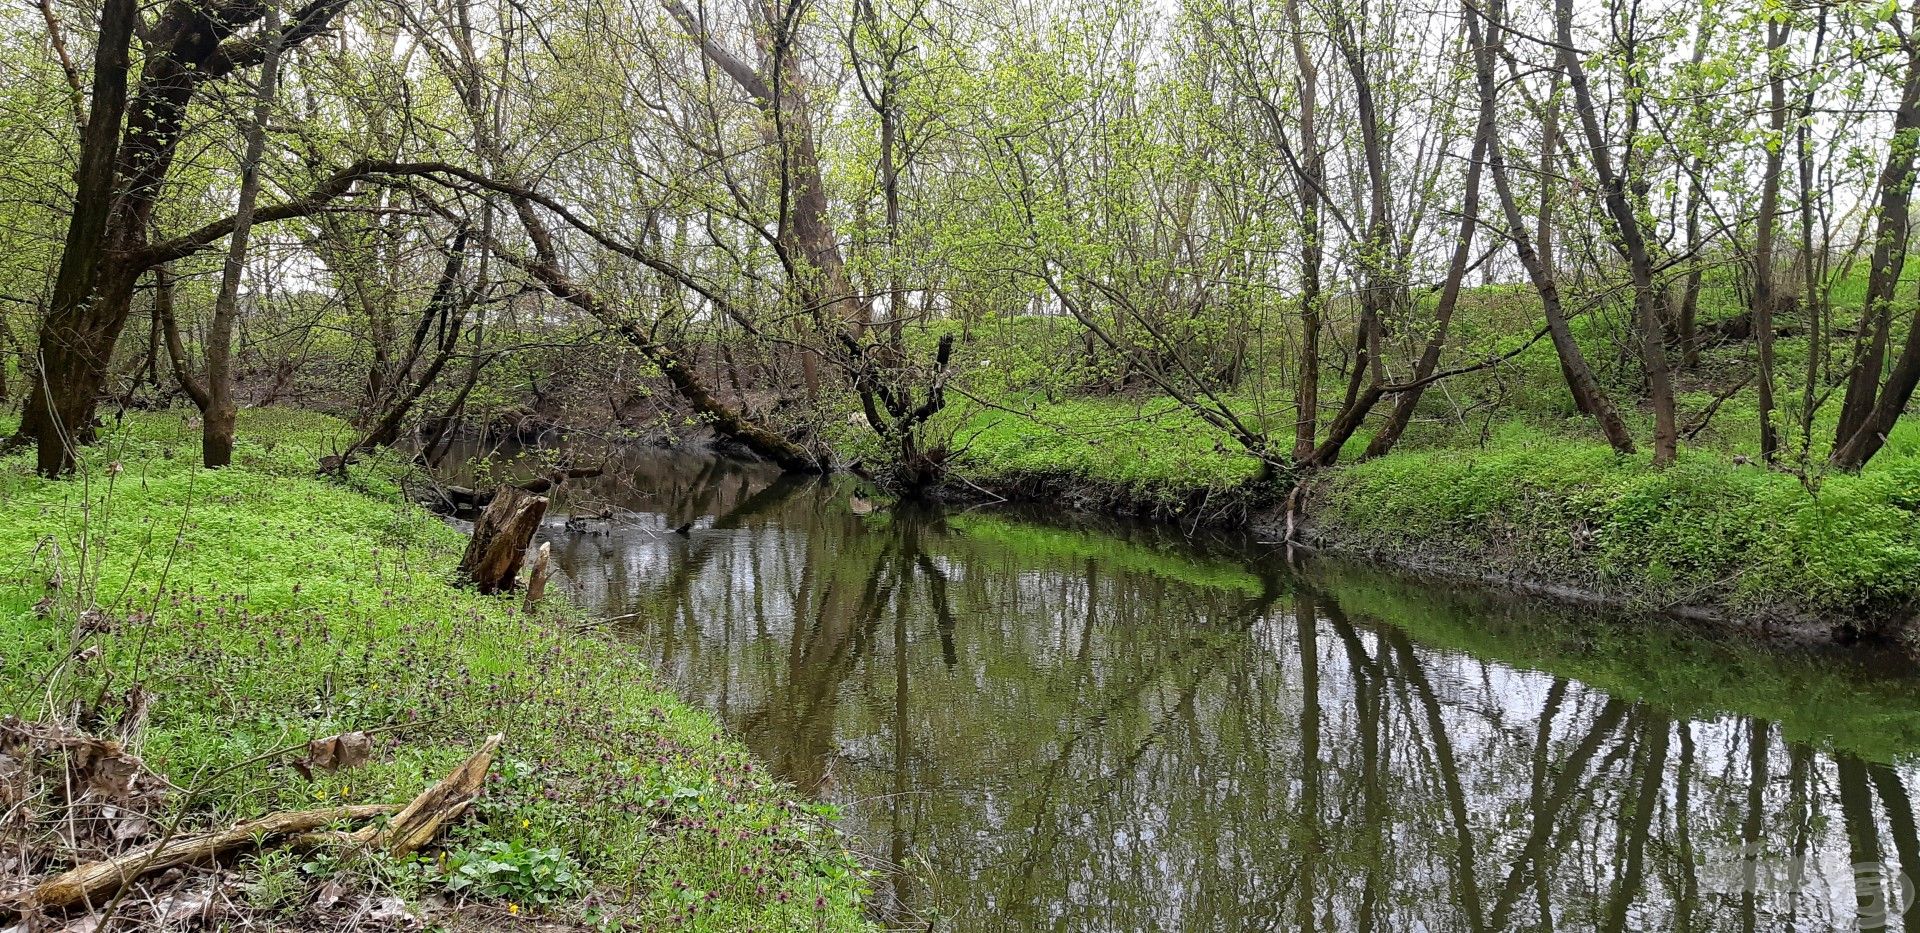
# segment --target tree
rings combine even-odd
[[[152,243],[149,235],[184,128],[187,108],[198,88],[265,59],[269,48],[296,46],[327,28],[346,0],[309,0],[270,36],[263,28],[240,34],[266,17],[265,7],[238,2],[168,3],[153,22],[140,23],[137,3],[110,0],[103,8],[88,118],[81,140],[73,210],[49,307],[39,329],[37,357],[39,377],[27,401],[15,440],[38,445],[38,468],[44,475],[59,475],[73,468],[75,448],[88,433],[118,338],[128,318],[136,282],[152,267],[196,250],[231,233],[238,223],[231,219],[173,241]],[[346,191],[351,175],[318,187],[308,201],[252,214],[250,222],[299,216]],[[130,45],[136,30],[145,38],[138,83],[129,97]]]
[[[237,210],[205,346],[206,376],[204,386],[194,386],[179,353],[172,354],[175,371],[203,414],[203,463],[210,468],[228,466],[231,460],[237,416],[232,367],[234,330],[238,311],[240,282],[245,272],[248,248],[261,178],[268,121],[275,102],[283,46],[278,9],[269,2],[262,27],[267,43],[260,69],[255,104],[243,135]],[[161,321],[168,331],[170,353],[179,345],[178,328],[172,316],[170,295]]]
[[[1865,298],[1834,442],[1833,465],[1844,470],[1859,470],[1885,442],[1885,436],[1907,404],[1920,380],[1920,328],[1910,329],[1902,352],[1882,382],[1893,317],[1893,300],[1909,252],[1911,198],[1915,181],[1916,155],[1920,155],[1920,38],[1914,35],[1920,24],[1920,1],[1908,6],[1909,25],[1897,31],[1897,48],[1904,56],[1904,69],[1886,153],[1876,188],[1878,204]]]
[[[1488,166],[1506,222],[1504,232],[1539,296],[1549,335],[1571,394],[1581,410],[1592,415],[1616,452],[1633,453],[1634,442],[1612,402],[1599,385],[1568,324],[1554,270],[1545,263],[1527,232],[1509,176],[1503,145],[1493,145],[1488,154]],[[1476,85],[1484,107],[1498,107],[1496,67],[1503,43],[1504,4],[1494,0],[1483,8],[1467,5],[1469,36],[1476,68]]]
[[[1780,444],[1774,421],[1775,400],[1774,351],[1775,326],[1774,313],[1778,301],[1773,263],[1779,198],[1786,151],[1787,110],[1785,46],[1791,30],[1790,24],[1770,17],[1765,22],[1769,107],[1769,132],[1765,140],[1766,154],[1754,246],[1754,280],[1751,309],[1757,346],[1758,415],[1762,459],[1771,465],[1777,458]]]
[[[1671,376],[1665,356],[1659,292],[1655,279],[1655,260],[1635,203],[1631,137],[1623,143],[1626,155],[1617,167],[1610,151],[1580,55],[1574,43],[1571,0],[1555,0],[1559,64],[1573,96],[1573,105],[1587,143],[1587,155],[1600,184],[1602,199],[1618,249],[1627,262],[1632,286],[1638,339],[1655,419],[1653,464],[1660,466],[1673,462],[1677,452],[1678,426]],[[1630,26],[1626,41],[1627,106],[1636,107],[1634,41]]]

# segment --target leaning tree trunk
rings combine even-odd
[[[518,574],[528,549],[548,506],[548,499],[511,485],[501,485],[476,524],[459,566],[459,578],[485,594],[509,591],[516,587]]]
[[[1450,324],[1472,259],[1471,250],[1475,231],[1479,225],[1481,177],[1487,149],[1494,144],[1495,116],[1490,106],[1482,102],[1463,188],[1464,201],[1453,251],[1434,315],[1434,330],[1417,361],[1413,376],[1413,382],[1430,378],[1437,369],[1448,340]],[[1401,394],[1387,423],[1380,428],[1365,451],[1365,458],[1382,456],[1391,451],[1410,422],[1424,393],[1424,387],[1416,387]]]
[[[1580,410],[1592,414],[1612,448],[1621,453],[1634,453],[1635,446],[1629,431],[1608,395],[1603,391],[1571,332],[1553,272],[1536,250],[1526,231],[1507,172],[1503,148],[1497,141],[1488,151],[1488,167],[1507,227],[1505,232],[1540,298],[1550,337],[1573,399]],[[1497,105],[1495,65],[1499,58],[1503,25],[1501,4],[1489,4],[1484,11],[1467,2],[1467,25],[1475,63],[1476,83],[1483,106]]]
[[[1678,431],[1671,373],[1666,362],[1664,336],[1657,309],[1652,254],[1634,204],[1630,198],[1629,162],[1624,160],[1617,170],[1610,155],[1581,57],[1573,49],[1571,0],[1556,0],[1555,15],[1560,51],[1559,62],[1573,96],[1575,112],[1587,142],[1589,160],[1598,180],[1603,204],[1618,236],[1619,253],[1627,260],[1635,296],[1636,320],[1642,361],[1648,377],[1648,392],[1655,416],[1653,464],[1657,467],[1671,463],[1677,457]]]
[[[1847,447],[1879,446],[1863,437],[1858,444],[1852,439],[1862,432],[1876,404],[1888,346],[1895,297],[1903,272],[1911,235],[1911,201],[1916,178],[1916,147],[1904,142],[1920,129],[1920,40],[1909,41],[1901,97],[1894,113],[1890,145],[1877,183],[1878,211],[1864,304],[1855,339],[1855,360],[1850,370],[1840,416],[1835,431],[1835,464],[1855,469],[1864,458],[1848,466],[1856,454],[1841,455]],[[1912,4],[1912,17],[1920,22],[1920,0]]]

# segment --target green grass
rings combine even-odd
[[[1671,469],[1653,470],[1646,455],[1615,457],[1591,420],[1574,412],[1551,345],[1543,339],[1499,367],[1456,378],[1427,391],[1414,421],[1392,453],[1373,462],[1356,462],[1391,403],[1385,401],[1319,484],[1310,520],[1327,543],[1586,587],[1651,606],[1679,602],[1788,613],[1895,615],[1920,602],[1920,423],[1903,418],[1878,456],[1856,477],[1825,470],[1840,399],[1831,396],[1802,426],[1797,388],[1809,355],[1805,336],[1777,341],[1781,394],[1775,423],[1785,441],[1785,470],[1768,471],[1739,462],[1758,460],[1758,414],[1752,385],[1723,400]],[[1079,331],[1067,321],[1027,318],[979,324],[960,347],[963,382],[975,398],[948,411],[957,473],[976,485],[1021,496],[1086,491],[1085,503],[1191,517],[1203,502],[1271,503],[1276,493],[1258,483],[1259,463],[1228,435],[1155,392],[1091,389],[1085,384]],[[1448,367],[1511,350],[1537,329],[1538,303],[1526,288],[1499,286],[1469,290],[1456,317]],[[1639,370],[1618,352],[1620,315],[1605,309],[1574,319],[1574,330],[1643,449],[1650,444],[1653,418],[1637,398]],[[1683,423],[1697,418],[1753,367],[1751,343],[1708,347],[1698,369],[1681,375],[1678,402]],[[1738,291],[1712,275],[1699,305],[1703,323],[1743,311]],[[1290,410],[1282,399],[1262,407],[1239,397],[1229,401],[1243,417],[1265,416],[1264,431],[1284,442]],[[1858,275],[1839,283],[1840,311],[1856,298]],[[1343,381],[1326,372],[1322,389],[1336,394]],[[1340,401],[1331,394],[1322,401],[1323,423]],[[1250,380],[1270,390],[1285,379]]]
[[[1227,435],[1164,398],[1141,403],[1123,398],[1089,398],[1054,402],[1012,397],[1000,403],[1029,417],[991,408],[977,412],[957,431],[958,467],[965,475],[990,484],[1014,484],[1027,477],[1062,477],[1115,490],[1133,499],[1176,506],[1196,497],[1242,489],[1259,475],[1260,463]]]
[[[1519,426],[1497,433],[1485,449],[1433,449],[1402,452],[1340,470],[1328,479],[1317,521],[1325,535],[1344,546],[1420,554],[1581,584],[1651,602],[1720,602],[1736,608],[1784,608],[1841,613],[1893,612],[1920,598],[1920,459],[1909,455],[1911,436],[1860,475],[1824,476],[1812,493],[1795,475],[1742,465],[1714,451],[1686,450],[1676,465],[1652,470],[1647,455],[1619,456],[1602,444],[1545,437]]]
[[[328,801],[402,802],[442,775],[495,731],[507,736],[495,778],[473,821],[448,841],[458,863],[478,852],[520,853],[529,868],[561,864],[592,882],[591,898],[562,898],[561,911],[614,925],[678,924],[709,930],[861,929],[867,879],[819,811],[791,799],[714,720],[662,688],[632,651],[583,627],[563,599],[525,615],[514,597],[485,597],[448,585],[464,536],[399,498],[399,468],[382,463],[359,471],[352,486],[314,477],[315,458],[333,449],[346,427],[324,416],[269,410],[244,414],[234,468],[200,470],[195,437],[172,412],[134,417],[87,452],[81,475],[59,482],[36,478],[26,454],[0,461],[0,713],[34,717],[98,701],[110,721],[126,688],[137,684],[156,697],[138,750],[151,766],[185,788],[239,765],[198,797],[188,823],[215,823]],[[280,911],[299,908],[302,889],[337,871],[356,879],[413,879],[399,890],[420,895],[445,886],[434,862],[370,867],[312,861],[301,867],[260,860]],[[278,748],[354,729],[379,730],[372,762],[359,769],[304,777],[278,760],[241,764]],[[75,640],[82,610],[98,606],[108,624]],[[566,892],[529,881],[497,891]]]

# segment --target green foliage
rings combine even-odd
[[[1601,442],[1592,421],[1574,411],[1550,344],[1538,339],[1503,364],[1451,380],[1425,396],[1418,417],[1390,456],[1360,464],[1370,431],[1359,431],[1326,481],[1312,517],[1329,542],[1455,565],[1459,570],[1508,572],[1597,589],[1654,606],[1680,601],[1788,611],[1883,614],[1920,600],[1920,514],[1912,507],[1920,481],[1920,422],[1900,422],[1863,475],[1829,474],[1824,464],[1839,401],[1830,397],[1805,426],[1795,396],[1774,416],[1788,447],[1783,470],[1766,470],[1740,461],[1758,459],[1757,409],[1751,386],[1721,398],[1749,372],[1752,346],[1736,342],[1709,347],[1678,395],[1683,420],[1706,418],[1671,469],[1652,470],[1647,456],[1621,458]],[[1203,501],[1260,500],[1259,464],[1225,433],[1157,394],[1090,394],[1084,372],[1062,362],[1076,357],[1074,331],[1046,318],[983,322],[961,346],[968,383],[982,403],[958,414],[956,470],[978,485],[1010,491],[1082,489],[1090,503],[1178,511]],[[1538,299],[1525,287],[1488,286],[1464,295],[1454,329],[1455,352],[1466,360],[1505,355],[1534,337]],[[1575,335],[1595,360],[1617,359],[1618,320],[1597,311],[1573,320]],[[1726,272],[1709,274],[1698,312],[1703,323],[1744,314],[1744,301]],[[1225,396],[1243,416],[1284,438],[1292,411],[1283,400],[1244,393]],[[1777,342],[1779,373],[1801,372],[1807,364],[1808,341],[1799,336]],[[1621,403],[1633,398],[1638,370],[1618,365],[1603,372]],[[1648,413],[1629,407],[1623,412],[1642,442],[1651,434]],[[1861,285],[1856,273],[1836,280],[1840,292]],[[1323,414],[1339,400],[1322,398]]]
[[[1243,487],[1260,474],[1260,462],[1205,422],[1169,401],[1136,402],[1124,399],[1079,399],[1048,404],[1014,397],[1001,400],[1003,405],[1032,413],[1024,416],[1000,410],[985,410],[966,424],[958,436],[962,448],[961,468],[971,475],[993,482],[1018,483],[1023,477],[1048,476],[1114,489],[1143,502],[1178,505],[1197,495],[1228,492]]]
[[[453,851],[446,860],[445,884],[450,893],[488,897],[518,905],[530,905],[544,908],[570,901],[586,893],[587,881],[572,858],[555,848],[537,848],[506,840],[488,839]]]

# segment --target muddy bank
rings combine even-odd
[[[970,506],[1008,502],[1166,523],[1188,536],[1210,532],[1382,564],[1422,576],[1576,604],[1682,618],[1746,637],[1785,643],[1909,642],[1916,628],[1913,574],[1897,566],[1905,538],[1862,521],[1916,516],[1899,511],[1906,487],[1884,475],[1854,479],[1854,493],[1801,502],[1788,476],[1692,462],[1660,472],[1609,459],[1585,470],[1589,450],[1552,451],[1553,468],[1510,458],[1499,475],[1468,463],[1465,474],[1422,463],[1420,452],[1334,468],[1315,477],[1296,502],[1295,526],[1289,536],[1285,486],[1250,482],[1204,484],[1199,476],[1159,475],[1152,484],[1090,478],[1085,470],[1008,469],[1002,457],[950,473],[935,493],[948,504]],[[677,453],[743,456],[723,440],[699,430],[683,436],[609,445],[592,460],[623,450],[671,448]],[[1847,590],[1858,579],[1883,581],[1878,592]],[[1817,534],[1806,531],[1813,520],[1824,524]]]
[[[1880,642],[1913,647],[1920,635],[1915,605],[1883,602],[1846,611],[1809,607],[1782,591],[1763,599],[1735,598],[1730,588],[1689,588],[1648,585],[1629,576],[1608,578],[1575,558],[1531,548],[1518,541],[1497,548],[1466,540],[1429,538],[1414,546],[1388,543],[1345,526],[1334,517],[1337,493],[1323,477],[1306,488],[1296,514],[1290,545],[1297,552],[1381,565],[1426,582],[1447,582],[1547,599],[1565,604],[1662,615],[1719,631],[1784,644],[1818,645]],[[1141,497],[1127,488],[1071,476],[1027,473],[982,481],[949,478],[939,491],[945,501],[974,504],[1005,500],[1178,524],[1188,535],[1204,531],[1247,536],[1255,544],[1277,547],[1289,544],[1286,497],[1279,488],[1243,488],[1208,494],[1197,491],[1178,501]]]

